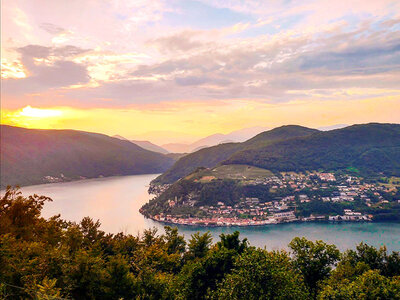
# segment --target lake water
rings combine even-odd
[[[137,234],[147,228],[156,227],[163,231],[163,224],[144,218],[139,212],[139,208],[151,198],[147,193],[148,184],[157,174],[151,175],[138,175],[85,180],[71,182],[40,185],[24,187],[21,189],[24,195],[37,194],[49,196],[54,200],[44,206],[43,217],[49,217],[60,213],[63,219],[74,221],[79,221],[87,215],[102,222],[101,230],[114,233],[122,231],[128,233]],[[236,230],[240,231],[242,237],[247,237],[251,244],[269,249],[280,249],[287,248],[287,244],[296,236],[304,236],[312,240],[321,239],[329,243],[335,243],[341,250],[352,248],[362,241],[375,246],[386,245],[389,251],[400,251],[400,223],[292,223],[288,224],[270,225],[259,227],[213,227],[209,228],[201,227],[178,226],[181,233],[189,237],[193,232],[210,230],[216,242],[220,233],[230,233]]]

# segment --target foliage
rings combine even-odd
[[[316,241],[315,243],[304,238],[300,238],[296,237],[290,242],[289,247],[292,249],[294,257],[294,266],[303,274],[305,282],[313,295],[315,295],[317,291],[317,286],[319,282],[325,279],[329,275],[333,265],[340,259],[340,253],[335,245],[329,245],[321,241]]]
[[[235,259],[233,272],[227,275],[221,283],[218,290],[213,294],[213,298],[220,299],[305,299],[310,298],[301,276],[293,267],[290,257],[284,252],[270,252],[260,249],[250,248]]]

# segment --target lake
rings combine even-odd
[[[54,200],[44,206],[43,217],[49,217],[60,213],[63,219],[74,221],[80,221],[83,217],[89,216],[102,222],[101,230],[114,233],[122,231],[126,233],[137,234],[147,228],[156,227],[163,231],[163,224],[144,218],[139,212],[139,208],[151,198],[147,192],[148,185],[158,174],[138,175],[84,180],[72,182],[38,185],[25,187],[21,189],[24,195],[37,194],[49,196]],[[210,230],[216,242],[220,233],[230,233],[236,230],[240,231],[242,237],[247,237],[251,244],[269,249],[280,249],[287,248],[287,244],[296,236],[303,236],[312,240],[321,239],[329,243],[334,243],[342,250],[352,248],[357,244],[363,241],[371,245],[378,246],[386,245],[389,251],[400,251],[400,223],[292,223],[290,224],[268,225],[260,227],[200,227],[178,226],[181,233],[189,237],[193,232]]]

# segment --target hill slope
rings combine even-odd
[[[92,178],[102,176],[124,175],[162,172],[172,165],[173,159],[160,154],[146,150],[130,142],[111,137],[101,134],[70,130],[44,130],[30,129],[1,125],[1,187],[8,185],[23,185],[46,183],[45,176],[50,176],[60,178],[62,173],[67,179],[76,179],[81,177]]]
[[[400,124],[385,124],[371,123],[369,124],[355,125],[340,129],[324,132],[319,132],[308,136],[295,138],[276,142],[261,148],[253,149],[247,149],[235,153],[228,159],[223,162],[223,164],[246,164],[268,169],[274,171],[292,171],[315,170],[321,169],[328,170],[334,170],[350,168],[355,168],[365,173],[384,172],[390,174],[400,174]]]
[[[171,183],[191,173],[198,167],[204,167],[211,168],[232,156],[234,153],[248,149],[253,149],[266,146],[272,143],[290,138],[309,135],[318,132],[318,130],[294,125],[287,125],[270,130],[259,134],[247,141],[242,143],[227,143],[199,150],[199,151],[189,154],[180,159],[168,170],[153,181],[156,183]]]

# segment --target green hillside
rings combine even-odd
[[[197,182],[205,183],[220,179],[220,180],[229,179],[238,180],[242,180],[246,181],[251,180],[273,176],[273,173],[268,170],[252,166],[246,165],[233,165],[224,165],[216,167],[212,169],[203,168],[199,168],[194,172],[183,178],[186,180],[192,180]]]
[[[318,132],[318,130],[294,125],[287,125],[270,130],[259,134],[245,142],[241,143],[228,143],[202,149],[193,153],[187,155],[180,159],[169,169],[164,173],[155,179],[153,183],[171,183],[193,172],[196,168],[201,167],[211,168],[216,166],[223,161],[231,157],[234,153],[248,149],[255,149],[266,146],[272,143],[290,138],[309,135]]]
[[[248,149],[234,153],[231,157],[223,162],[223,164],[246,164],[268,169],[274,171],[284,171],[329,170],[351,169],[360,171],[365,174],[383,172],[389,175],[396,175],[400,174],[400,125],[396,124],[387,124],[369,123],[371,124],[355,125],[344,128],[325,132],[319,132],[309,136],[295,138],[277,142],[261,148],[253,149]]]
[[[102,176],[125,175],[163,172],[174,163],[174,159],[161,154],[146,150],[130,142],[111,137],[101,134],[70,130],[40,130],[23,128],[1,125],[1,187],[3,188],[8,185],[27,185],[48,182],[44,177],[49,176],[60,179],[63,175],[66,180],[78,179],[82,177],[91,178]]]

